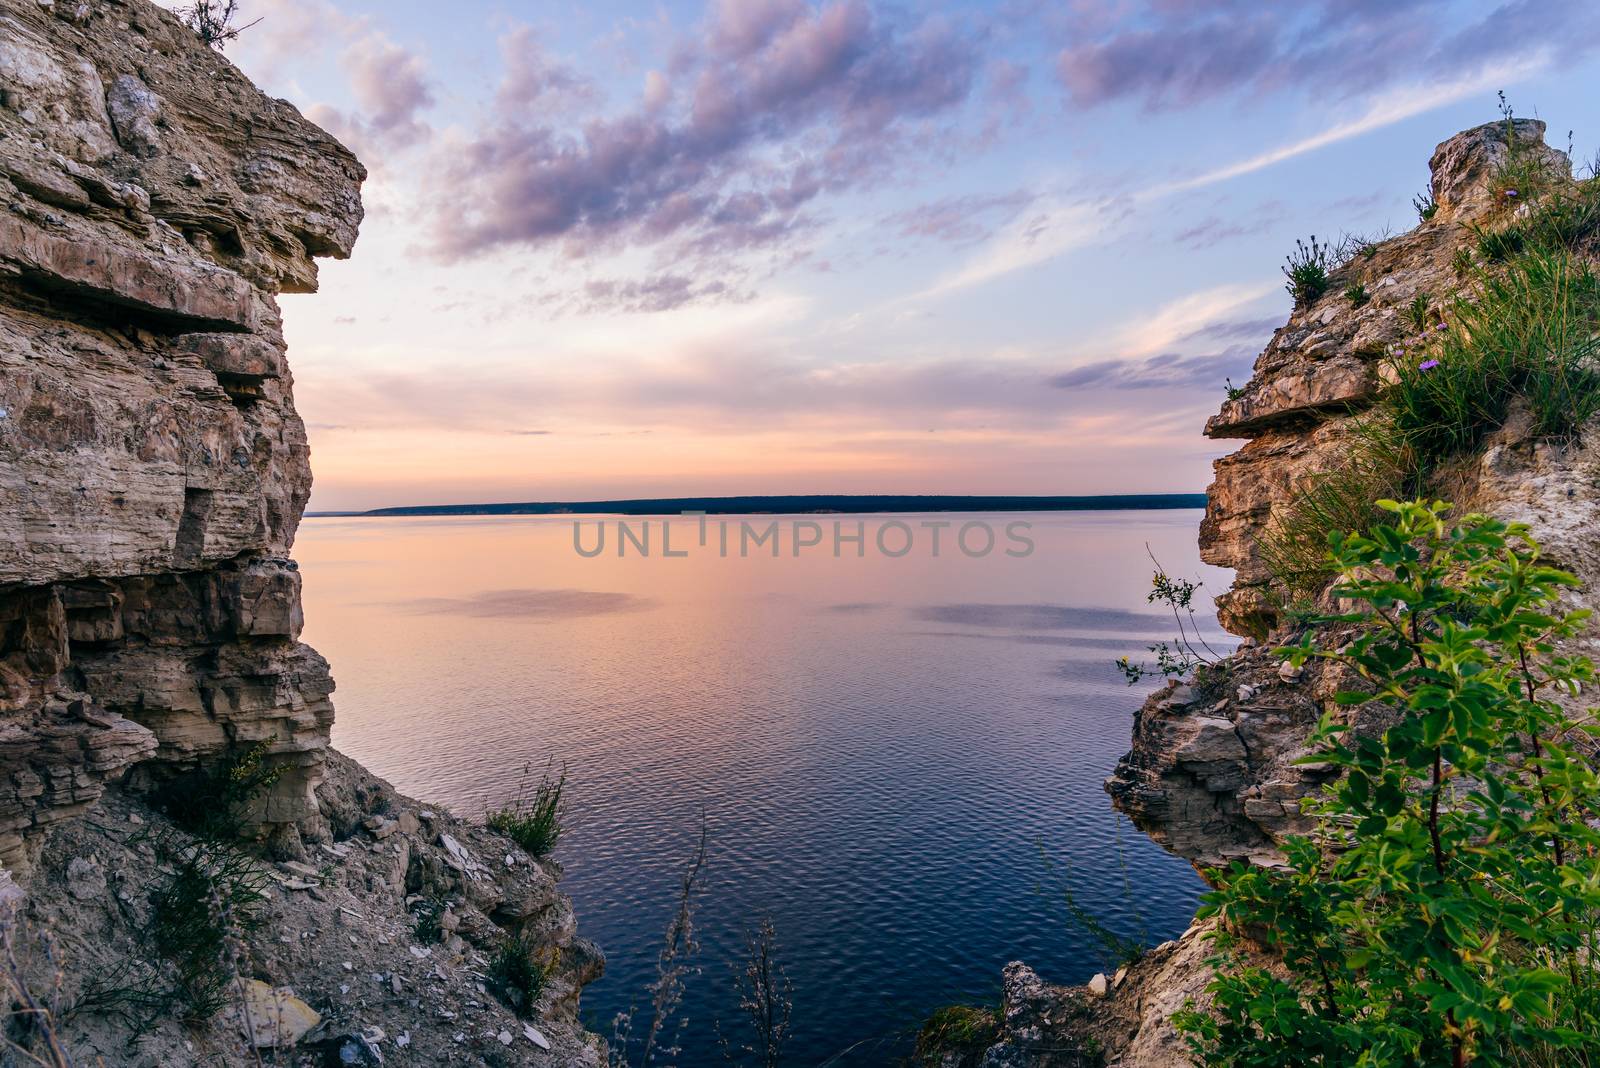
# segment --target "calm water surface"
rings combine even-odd
[[[1128,745],[1132,713],[1146,686],[1130,692],[1111,662],[1171,633],[1171,621],[1146,606],[1151,549],[1172,572],[1202,577],[1209,592],[1224,589],[1227,575],[1197,562],[1197,510],[920,518],[1031,522],[1032,556],[967,558],[946,542],[935,560],[924,536],[904,558],[884,558],[871,549],[878,519],[866,517],[868,556],[834,558],[828,545],[791,557],[792,520],[783,520],[783,556],[721,557],[697,546],[694,520],[674,520],[674,559],[656,556],[616,558],[612,520],[605,554],[588,560],[574,552],[571,517],[309,518],[295,548],[305,576],[306,639],[330,659],[338,685],[334,743],[407,792],[471,817],[513,793],[525,762],[567,761],[577,820],[558,850],[583,931],[608,952],[607,975],[584,993],[585,1018],[606,1035],[618,1010],[643,1004],[680,876],[705,816],[711,842],[700,909],[701,965],[686,997],[683,1065],[721,1064],[711,1021],[735,1018],[732,967],[747,927],[770,915],[795,992],[792,1063],[889,1064],[925,1013],[946,1002],[996,1000],[1002,965],[1023,958],[1052,981],[1080,982],[1107,965],[1098,943],[1069,920],[1063,891],[1120,935],[1161,941],[1186,927],[1202,885],[1189,867],[1152,845],[1112,811],[1100,785]],[[584,519],[585,544],[593,546],[596,519]]]

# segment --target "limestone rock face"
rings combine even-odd
[[[1244,447],[1217,462],[1199,539],[1203,559],[1235,570],[1235,585],[1217,601],[1222,625],[1248,639],[1226,666],[1227,682],[1203,697],[1185,685],[1153,695],[1136,716],[1133,746],[1106,784],[1113,801],[1159,842],[1205,869],[1239,857],[1270,864],[1282,837],[1308,829],[1299,802],[1322,787],[1327,771],[1315,764],[1301,764],[1307,739],[1322,713],[1361,718],[1361,729],[1383,729],[1372,707],[1340,708],[1332,697],[1352,682],[1319,660],[1291,672],[1270,651],[1284,635],[1259,540],[1310,475],[1335,467],[1349,444],[1353,418],[1375,395],[1383,363],[1418,333],[1402,310],[1419,294],[1442,300],[1460,287],[1451,261],[1476,241],[1470,226],[1507,207],[1490,180],[1508,152],[1507,137],[1557,179],[1570,174],[1565,155],[1543,145],[1542,122],[1486,123],[1439,144],[1431,159],[1438,212],[1411,232],[1382,241],[1334,273],[1327,296],[1292,314],[1261,355],[1242,397],[1227,402],[1205,428],[1212,437],[1247,437]],[[1481,457],[1454,473],[1451,494],[1460,510],[1479,510],[1531,524],[1551,560],[1579,574],[1591,590],[1600,588],[1600,548],[1593,534],[1599,517],[1600,433],[1568,445],[1535,441],[1526,416],[1515,409],[1506,426],[1490,437]],[[1358,308],[1341,294],[1346,283],[1360,279],[1373,296]],[[1336,634],[1324,633],[1323,644],[1338,644]]]
[[[1439,206],[1433,217],[1411,231],[1370,245],[1332,272],[1326,293],[1307,307],[1296,308],[1257,359],[1252,379],[1206,423],[1208,437],[1249,439],[1243,449],[1216,462],[1200,537],[1201,557],[1208,563],[1237,570],[1234,588],[1218,602],[1222,624],[1236,634],[1262,636],[1278,622],[1264,591],[1269,579],[1257,542],[1308,475],[1335,467],[1346,452],[1351,418],[1373,402],[1387,360],[1402,352],[1419,331],[1409,313],[1415,300],[1427,307],[1460,287],[1453,262],[1459,250],[1474,243],[1473,227],[1501,208],[1499,194],[1486,188],[1495,169],[1506,159],[1508,130],[1524,154],[1558,175],[1571,174],[1566,155],[1543,144],[1544,123],[1534,120],[1489,123],[1458,134],[1437,146],[1430,160],[1433,193]],[[1342,294],[1355,281],[1364,285],[1371,299],[1357,308]]]
[[[1569,173],[1569,162],[1565,154],[1545,144],[1546,123],[1533,119],[1516,119],[1511,121],[1486,124],[1461,133],[1440,144],[1430,160],[1432,176],[1431,191],[1439,208],[1439,215],[1452,220],[1482,215],[1505,191],[1491,188],[1491,180],[1499,167],[1508,159],[1514,143],[1518,152],[1527,154],[1545,167],[1563,173]]]
[[[604,956],[580,937],[555,864],[529,858],[512,841],[404,798],[329,746],[333,683],[325,660],[302,643],[301,577],[289,553],[312,485],[305,431],[295,407],[276,297],[316,289],[315,257],[348,255],[361,219],[362,165],[286,102],[268,99],[170,14],[147,0],[0,0],[0,301],[0,926],[17,934],[20,982],[60,1003],[85,1005],[120,983],[178,999],[136,1028],[112,999],[55,1021],[75,1063],[260,1065],[264,1056],[304,1063],[604,1064],[605,1046],[578,1022],[579,991],[601,973]],[[241,962],[220,1012],[182,1007],[175,963],[149,934],[180,858],[204,858],[206,872],[234,871],[252,891],[238,901],[261,921],[228,932]],[[161,809],[157,788],[249,753],[268,782],[242,816],[263,847],[198,839]],[[516,937],[547,970],[536,1031],[484,989],[490,959]]]
[[[291,840],[323,833],[315,797],[333,716],[327,664],[299,641],[300,578],[288,553],[312,484],[304,428],[294,406],[276,297],[315,289],[315,257],[348,255],[362,217],[359,188],[366,172],[350,153],[285,102],[269,99],[167,12],[144,0],[107,0],[70,4],[0,0],[0,276],[0,736],[0,864],[24,877],[45,829],[82,810],[132,767],[135,788],[257,744],[284,770],[254,815],[262,832]]]

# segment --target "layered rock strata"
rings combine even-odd
[[[554,885],[559,869],[527,857],[512,842],[408,802],[329,750],[333,684],[326,661],[301,642],[301,578],[289,553],[312,485],[305,429],[295,407],[277,298],[316,290],[318,257],[348,257],[361,222],[364,169],[352,154],[285,101],[270,99],[166,10],[145,0],[0,0],[0,456],[0,906],[8,939],[30,930],[53,949],[42,959],[21,953],[81,1056],[128,1064],[255,1063],[226,1014],[186,1029],[162,1015],[132,1027],[127,989],[113,999],[103,981],[128,969],[154,984],[167,968],[143,932],[174,856],[151,845],[185,840],[152,800],[170,785],[245,759],[262,761],[265,783],[242,815],[250,878],[268,886],[268,925],[244,941],[250,1002],[285,1019],[324,1021],[293,1038],[335,1044],[353,1027],[362,1047],[427,1063],[545,1063],[597,1062],[604,1050],[576,1024],[576,991],[599,971],[599,954],[575,937],[570,906]],[[537,1042],[484,988],[488,959],[515,937],[550,968]],[[419,906],[453,920],[441,939],[419,941],[413,927]],[[383,996],[349,992],[383,975]]]
[[[259,743],[284,771],[256,814],[263,830],[292,852],[300,835],[320,833],[315,795],[333,716],[327,664],[300,642],[300,578],[288,556],[311,483],[306,434],[294,406],[276,297],[315,289],[317,256],[348,256],[361,218],[362,167],[350,153],[285,102],[270,100],[168,14],[144,2],[54,4],[9,0],[0,6],[0,263],[0,728],[11,742],[0,750],[0,865],[25,873],[44,829],[93,803],[104,783],[137,764],[144,780]]]

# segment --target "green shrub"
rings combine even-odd
[[[487,978],[490,989],[508,1005],[518,1016],[527,1017],[532,1015],[543,992],[548,977],[555,967],[554,958],[548,963],[536,962],[537,946],[526,934],[507,938],[491,959]]]
[[[1293,299],[1296,307],[1304,308],[1314,302],[1326,292],[1329,284],[1329,272],[1333,263],[1333,251],[1329,244],[1320,243],[1313,234],[1308,244],[1297,239],[1295,251],[1286,257],[1282,270],[1287,279],[1285,287]]]
[[[1482,274],[1472,290],[1455,297],[1445,318],[1422,338],[1392,352],[1390,363],[1394,383],[1383,394],[1397,426],[1425,462],[1467,451],[1504,422],[1514,398],[1525,397],[1534,417],[1533,433],[1546,438],[1570,438],[1600,409],[1600,377],[1596,374],[1597,326],[1600,322],[1600,284],[1591,268],[1566,253],[1538,252],[1519,257],[1502,272]]]
[[[171,840],[158,842],[158,854],[174,862],[174,873],[149,895],[150,915],[146,933],[154,950],[173,967],[172,998],[179,1004],[186,1019],[204,1020],[228,1003],[228,989],[237,974],[236,941],[242,933],[259,927],[267,877],[248,857],[232,849],[201,841],[180,845]]]
[[[532,856],[539,858],[549,855],[558,843],[566,813],[564,798],[566,771],[564,766],[558,774],[553,774],[553,767],[548,763],[540,779],[534,782],[530,765],[525,765],[517,794],[510,803],[486,814],[486,825],[491,829],[508,836]]]
[[[1593,243],[1600,231],[1600,182],[1591,179],[1552,190],[1544,195],[1529,214],[1523,227],[1529,240],[1546,249],[1582,249]]]
[[[1357,282],[1346,287],[1343,294],[1350,302],[1353,307],[1361,307],[1370,301],[1370,295],[1362,283]]]
[[[1270,1066],[1584,1065],[1600,1056],[1600,847],[1600,779],[1571,739],[1600,732],[1589,715],[1577,720],[1558,702],[1595,676],[1590,661],[1560,652],[1559,643],[1582,632],[1587,612],[1565,613],[1559,599],[1577,580],[1544,564],[1527,529],[1474,515],[1447,529],[1444,504],[1382,504],[1390,519],[1367,535],[1335,535],[1329,542],[1342,581],[1336,591],[1353,609],[1321,622],[1336,629],[1338,649],[1317,646],[1311,636],[1285,652],[1295,665],[1317,656],[1344,666],[1361,688],[1338,696],[1340,706],[1368,706],[1388,729],[1357,731],[1346,713],[1327,713],[1312,740],[1315,761],[1343,772],[1310,806],[1316,834],[1288,840],[1285,871],[1236,865],[1219,873],[1202,913],[1221,918],[1211,1004],[1174,1017],[1203,1068]],[[1281,971],[1246,963],[1233,932],[1247,932],[1282,958]]]

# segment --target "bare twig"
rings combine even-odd
[[[176,14],[187,25],[208,45],[220,51],[225,49],[226,44],[237,39],[243,31],[250,29],[263,20],[258,18],[246,24],[235,26],[234,22],[238,14],[238,0],[198,0],[190,6],[176,10]]]

